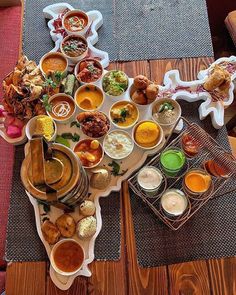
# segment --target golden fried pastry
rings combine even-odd
[[[42,227],[42,232],[45,239],[50,245],[54,244],[59,240],[60,236],[61,235],[59,230],[56,225],[54,225],[51,221],[47,220],[43,222]]]
[[[80,205],[79,210],[80,208],[80,213],[85,216],[90,216],[94,215],[96,209],[95,206],[94,202],[93,202],[89,200],[86,200]]]
[[[62,236],[68,238],[72,237],[74,234],[75,233],[76,227],[75,221],[71,215],[67,214],[63,214],[56,220],[56,224]]]
[[[134,82],[133,83],[136,89],[138,89],[142,90],[146,89],[150,82],[148,78],[142,75],[139,75],[134,78]]]
[[[205,82],[203,86],[208,91],[212,91],[219,87],[225,83],[228,85],[227,81],[229,81],[230,77],[230,76],[227,70],[224,69],[218,65],[216,65],[213,69],[209,76]]]
[[[138,90],[134,91],[134,92],[131,97],[134,102],[141,105],[146,105],[147,103],[147,99],[143,91],[141,90]]]
[[[146,89],[146,95],[148,99],[149,103],[153,102],[156,98],[158,94],[158,86],[154,84],[150,84]]]

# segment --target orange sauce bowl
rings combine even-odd
[[[56,272],[60,274],[65,276],[69,276],[73,275],[78,272],[81,268],[83,264],[85,259],[85,255],[83,247],[75,240],[73,239],[63,239],[58,242],[53,246],[50,257],[50,261],[53,268]]]

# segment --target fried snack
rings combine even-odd
[[[132,100],[136,103],[142,105],[146,105],[147,103],[147,99],[143,91],[141,90],[136,90],[131,96]]]
[[[229,72],[218,65],[216,65],[213,69],[209,76],[203,85],[206,90],[208,91],[212,91],[216,89],[217,88],[219,88],[220,91],[225,91],[229,89],[230,83],[231,81]]]
[[[39,69],[34,61],[29,61],[26,56],[22,56],[19,60],[16,66],[12,72],[3,80],[3,92],[4,90],[3,104],[5,111],[9,114],[21,120],[29,119],[36,115],[45,114],[45,109],[41,100],[42,96],[44,93],[44,78],[41,73]]]
[[[86,239],[92,237],[96,232],[97,223],[96,219],[92,216],[91,216],[84,218],[78,222],[77,227],[77,234],[80,239]]]
[[[111,173],[107,168],[103,167],[96,167],[91,171],[92,173],[90,180],[90,183],[91,187],[101,190],[102,190],[106,189],[109,184],[111,180]]]
[[[59,230],[56,225],[54,225],[51,221],[47,220],[45,221],[44,221],[41,228],[42,230],[43,235],[45,239],[48,243],[52,245],[56,243],[59,240],[60,236],[61,235]]]
[[[154,84],[150,84],[146,89],[146,95],[148,99],[148,103],[149,103],[153,102],[156,98],[158,94],[158,86]]]
[[[150,82],[148,78],[142,75],[139,75],[134,78],[134,82],[133,83],[135,88],[141,90],[143,90],[147,88]]]
[[[94,202],[93,202],[89,200],[86,200],[80,205],[79,210],[80,208],[80,213],[85,216],[90,216],[94,215],[96,209],[95,206]]]
[[[72,237],[74,234],[75,233],[76,227],[75,221],[71,215],[67,214],[63,214],[56,220],[56,224],[62,236],[68,238]]]

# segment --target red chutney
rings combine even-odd
[[[200,147],[200,146],[196,139],[193,138],[190,134],[184,133],[182,137],[182,146],[184,151],[189,157],[193,157],[197,155],[199,153]]]
[[[70,14],[65,18],[64,23],[65,28],[69,31],[74,32],[80,31],[84,29],[87,26],[88,22],[88,18],[86,14],[82,12],[75,12],[77,13]]]
[[[85,83],[89,83],[97,81],[101,76],[102,74],[102,69],[98,62],[94,60],[88,59],[80,62],[79,69],[77,76],[77,78],[81,81]]]
[[[86,167],[92,167],[96,165],[100,160],[102,156],[103,152],[101,147],[98,141],[96,140],[86,139],[80,141],[75,148],[74,152],[76,153],[82,163],[83,166]]]
[[[54,261],[58,269],[59,269],[64,272],[73,272],[79,269],[82,264],[84,260],[84,253],[82,247],[75,242],[73,241],[66,241],[62,243],[56,248],[56,249],[54,253]]]

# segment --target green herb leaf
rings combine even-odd
[[[44,203],[43,205],[43,209],[45,212],[46,213],[50,212],[50,205]]]
[[[80,139],[80,135],[76,133],[75,132],[72,138],[73,143],[74,142],[78,142]]]
[[[46,95],[43,95],[42,99],[44,107],[45,107],[46,111],[51,112],[52,108],[52,105],[48,102],[49,98],[49,95],[45,94]]]
[[[59,143],[66,146],[70,148],[70,144],[68,140],[58,135],[57,136],[55,142],[58,143]]]
[[[111,167],[112,167],[111,174],[115,176],[121,176],[125,174],[128,170],[129,169],[124,170],[123,169],[121,173],[120,171],[120,167],[121,168],[119,164],[113,160],[112,162],[107,165]]]
[[[75,142],[79,141],[80,137],[80,135],[76,133],[74,133],[74,135],[71,133],[62,133],[60,136],[65,139],[72,140],[74,142]]]
[[[160,113],[164,111],[171,110],[175,109],[174,108],[174,107],[171,103],[167,102],[166,102],[162,104],[161,104],[158,111]]]
[[[70,125],[70,127],[76,126],[76,127],[80,128],[80,123],[76,121],[72,121]]]

